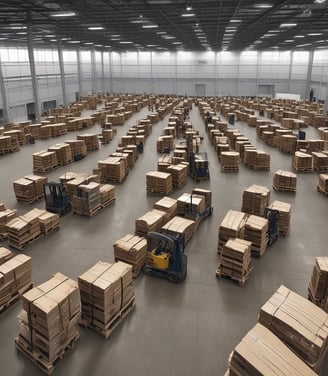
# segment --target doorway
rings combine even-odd
[[[34,102],[32,103],[27,103],[27,108],[26,106],[27,112],[27,116],[28,120],[32,120],[30,121],[35,122],[36,118],[35,111],[35,104]]]

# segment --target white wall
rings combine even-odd
[[[124,52],[95,51],[95,81],[92,83],[92,62],[90,50],[81,49],[82,91],[79,95],[86,95],[94,92],[115,92],[181,94],[196,95],[196,84],[205,84],[207,96],[228,95],[257,96],[259,85],[274,85],[274,92],[298,94],[305,98],[307,87],[306,82],[310,55],[308,51],[266,51],[262,52],[246,51],[241,53],[226,51],[216,53],[211,51],[203,52],[152,52],[148,51]],[[0,54],[9,112],[12,116],[11,120],[16,121],[22,118],[27,103],[33,102],[33,96],[27,48],[0,48]],[[56,100],[58,105],[63,104],[58,56],[58,49],[36,49],[34,53],[40,102]],[[328,75],[328,49],[314,51],[311,85],[318,100],[326,98]],[[75,101],[75,93],[79,91],[77,56],[77,50],[63,50],[63,57],[67,97],[70,102]],[[0,109],[2,106],[2,96],[0,96]],[[102,55],[103,57],[103,74],[102,71]]]

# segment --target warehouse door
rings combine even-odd
[[[263,96],[274,97],[275,93],[275,87],[274,85],[266,84],[261,84],[259,85],[258,86],[258,96]]]
[[[26,106],[24,105],[17,105],[19,106],[14,106],[10,108],[10,112],[11,116],[10,115],[12,122],[26,121],[27,114],[26,111]]]
[[[35,121],[36,117],[35,112],[35,104],[33,103],[27,103],[27,116],[28,120]]]
[[[195,84],[195,92],[196,96],[198,96],[202,97],[206,96],[206,84]]]

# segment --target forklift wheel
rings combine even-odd
[[[179,279],[177,275],[175,274],[169,274],[168,277],[171,282],[175,283],[179,282]]]

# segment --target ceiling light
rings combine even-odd
[[[2,37],[4,38],[2,38],[1,36],[0,40],[7,40],[7,38]]]
[[[96,26],[92,27],[88,27],[88,30],[94,31],[99,30],[104,30],[104,27],[100,26]]]
[[[20,35],[25,35],[28,33],[26,32],[18,32],[15,34]]]
[[[134,20],[130,21],[131,23],[136,24],[143,23],[147,21],[140,19],[137,20]]]
[[[180,42],[176,41],[171,44],[178,45],[183,44],[183,42]]]
[[[107,48],[111,48],[111,46],[109,45],[107,45],[103,47]]]
[[[304,35],[295,35],[294,38],[304,38]]]
[[[324,40],[319,40],[315,41],[315,43],[322,43],[326,41]]]
[[[117,34],[116,35],[112,34],[114,35],[111,35],[111,37],[117,38],[121,36]]]
[[[55,35],[53,35],[49,34],[44,36],[46,37],[44,38],[53,38],[57,36]]]
[[[154,24],[145,24],[147,25],[143,25],[142,28],[158,28],[158,25]]]
[[[294,42],[294,40],[292,39],[286,39],[288,40],[283,41],[287,43]]]
[[[103,47],[103,45],[101,44],[97,44],[93,46],[97,47]]]
[[[76,41],[72,40],[73,41],[68,41],[68,43],[70,43],[75,44],[73,43],[77,44],[75,43],[80,43],[80,41]]]
[[[121,41],[118,43],[123,44],[133,44],[133,42],[129,41]]]
[[[163,39],[170,40],[171,39],[175,39],[175,37],[173,36],[166,35],[162,36]]]
[[[23,30],[28,28],[26,26],[18,25],[13,25],[9,27],[11,30]]]
[[[93,45],[95,43],[91,42],[85,42],[85,45]]]
[[[309,33],[306,35],[311,36],[319,36],[324,34],[321,33]]]
[[[51,17],[72,17],[76,16],[76,13],[73,11],[60,11],[62,12],[57,12],[49,15],[53,16]]]
[[[195,14],[191,12],[187,13],[182,13],[181,16],[184,17],[191,17],[195,16]]]
[[[168,34],[164,31],[159,31],[155,33],[159,35],[163,35]]]
[[[297,23],[283,23],[278,26],[282,28],[283,27],[292,27],[297,26]]]
[[[157,45],[149,44],[150,45],[145,45],[148,47],[157,47]]]
[[[254,7],[262,9],[268,9],[274,7],[270,4],[257,4],[255,5],[254,6]]]
[[[238,23],[243,22],[241,20],[237,19],[231,19],[230,22],[233,23]]]
[[[187,6],[186,9],[187,11],[191,11],[192,9],[192,7],[191,6]]]
[[[314,1],[316,4],[320,4],[325,2],[327,0],[316,0]]]
[[[62,41],[66,41],[71,40],[71,38],[61,38]]]
[[[50,39],[51,42],[57,42],[57,39]]]
[[[120,38],[110,38],[111,41],[120,41]]]
[[[297,45],[297,47],[311,46],[310,45],[312,44],[309,43],[305,44]]]

